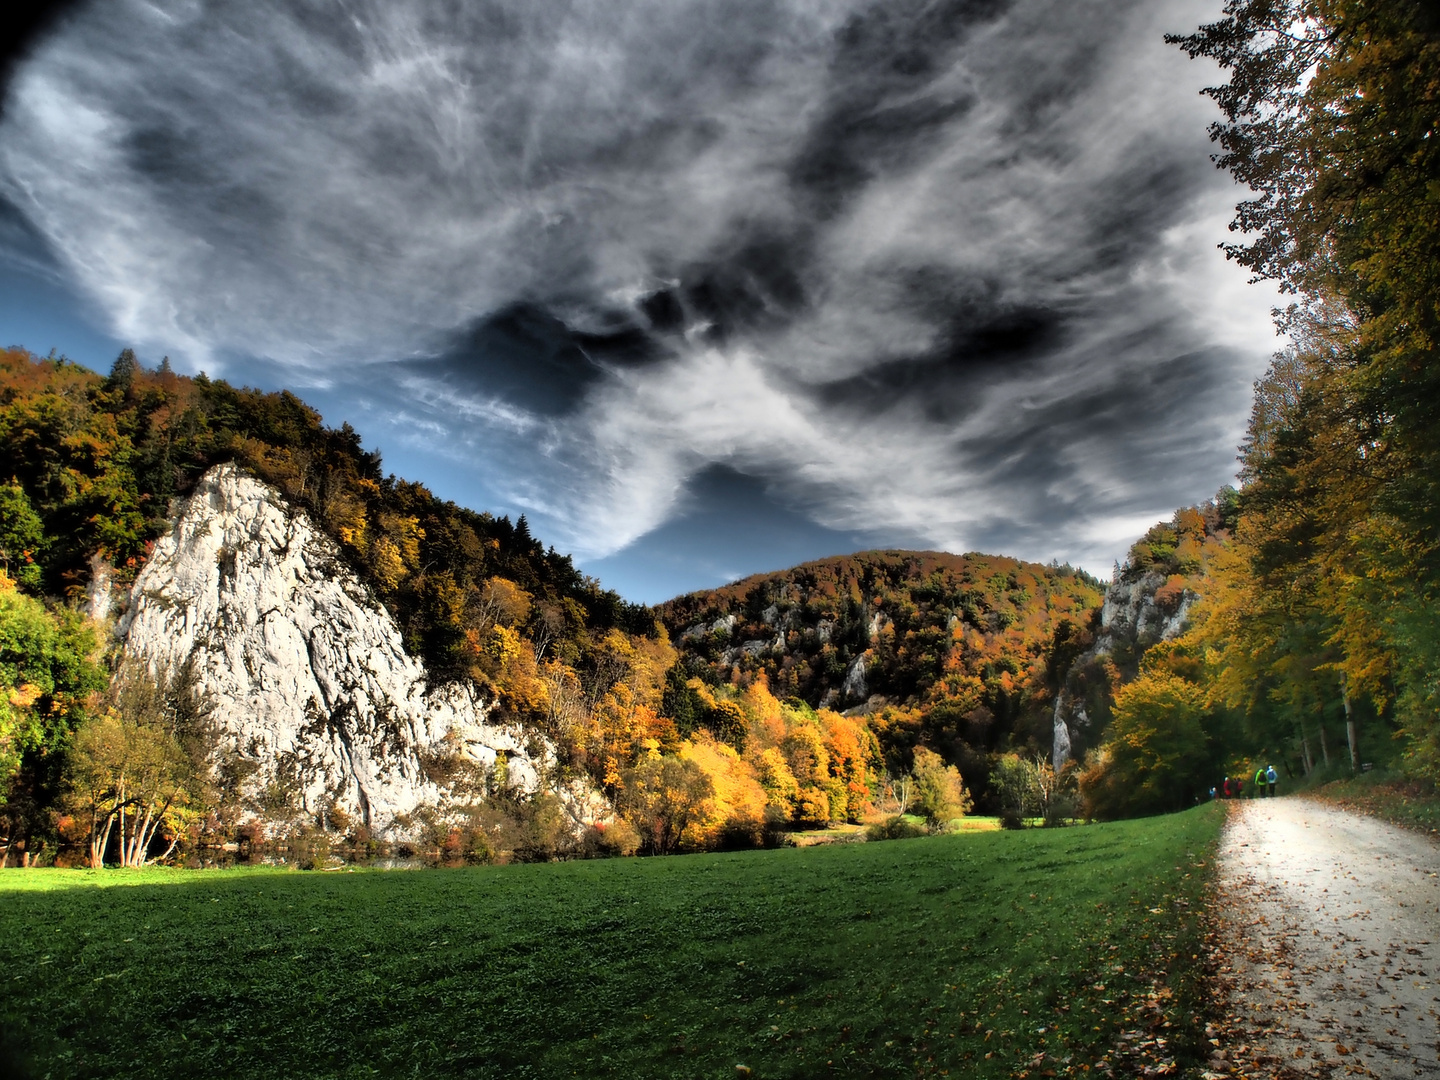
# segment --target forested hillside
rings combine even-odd
[[[568,769],[604,771],[595,750],[606,743],[572,722],[579,702],[588,719],[631,670],[620,658],[663,648],[653,616],[581,575],[570,562],[532,537],[523,518],[515,523],[438,500],[423,486],[386,475],[349,426],[332,429],[292,394],[239,389],[217,380],[142,369],[127,349],[104,378],[60,358],[39,358],[16,348],[0,353],[0,456],[8,470],[0,486],[0,567],[5,571],[3,673],[8,697],[0,722],[0,779],[11,840],[54,830],[67,782],[62,775],[75,733],[115,702],[104,695],[107,645],[76,609],[94,582],[133,580],[179,497],[215,462],[236,461],[269,483],[328,534],[374,595],[396,616],[410,650],[424,660],[433,682],[469,679],[492,695],[501,713],[559,739]],[[181,800],[199,805],[211,786],[195,778]]]
[[[661,851],[760,843],[780,828],[861,819],[882,800],[884,767],[868,721],[778,698],[759,680],[690,686],[665,632],[649,610],[628,603],[577,572],[568,557],[543,548],[525,526],[435,499],[423,486],[388,476],[351,428],[330,429],[299,399],[141,367],[127,350],[104,378],[64,360],[10,350],[0,355],[0,449],[12,472],[0,489],[0,615],[6,704],[0,718],[0,790],[5,846],[30,854],[50,844],[108,835],[106,822],[126,804],[122,764],[102,757],[107,733],[133,740],[158,762],[156,843],[230,834],[247,815],[265,820],[267,806],[218,774],[196,740],[197,706],[178,683],[137,695],[133,686],[107,686],[115,660],[102,625],[87,624],[79,609],[109,579],[124,587],[144,564],[154,539],[168,528],[173,504],[216,462],[235,461],[269,484],[326,532],[375,597],[396,616],[410,650],[425,661],[431,681],[469,680],[502,716],[549,739],[558,754],[556,782],[584,776],[611,800],[615,820],[582,839],[586,851]],[[463,804],[418,820],[429,843],[475,858],[546,857],[576,844],[546,791],[522,800],[497,775],[480,782],[438,760],[433,771],[454,779]],[[955,771],[933,756],[920,759],[936,808],[962,809],[967,800]],[[320,816],[300,828],[349,828]]]
[[[958,765],[966,779],[984,792],[994,754],[1013,751],[1049,757],[1052,698],[1070,660],[1091,641],[1104,587],[1090,575],[1067,566],[1044,566],[1005,557],[924,552],[878,551],[826,559],[668,601],[658,611],[681,653],[685,674],[712,684],[731,683],[743,687],[760,680],[777,696],[798,698],[811,705],[867,713],[892,772],[906,771],[914,747],[924,745]]]

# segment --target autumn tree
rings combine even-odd
[[[1226,83],[1206,90],[1225,115],[1210,131],[1222,150],[1216,161],[1256,194],[1238,207],[1233,229],[1250,239],[1226,246],[1227,255],[1308,303],[1339,295],[1359,318],[1362,339],[1379,349],[1370,357],[1379,370],[1394,367],[1395,385],[1381,375],[1381,389],[1397,394],[1399,426],[1418,435],[1432,418],[1435,396],[1416,392],[1434,381],[1434,333],[1440,315],[1440,199],[1434,184],[1440,172],[1440,148],[1435,145],[1440,79],[1440,14],[1427,0],[1227,0],[1221,19],[1189,35],[1168,38],[1192,56],[1207,56],[1230,73]]]
[[[15,583],[28,592],[39,592],[41,584],[41,557],[45,541],[43,523],[20,485],[13,481],[9,484],[0,485],[0,569]]]
[[[991,783],[999,800],[1001,825],[1007,828],[1022,828],[1027,818],[1040,818],[1045,825],[1057,825],[1073,814],[1073,773],[1068,768],[1058,775],[1051,763],[1039,756],[1029,757],[1011,753],[1000,756],[991,772]]]
[[[674,854],[690,841],[694,827],[710,815],[709,803],[714,793],[713,783],[703,768],[693,760],[650,753],[624,772],[618,805],[621,813],[642,836],[642,851],[651,854]]]
[[[757,780],[766,796],[765,813],[766,821],[771,824],[787,824],[794,818],[800,788],[784,756],[778,748],[773,746],[760,749],[751,755],[751,765]]]
[[[679,755],[682,760],[698,766],[709,780],[712,794],[692,825],[692,841],[701,847],[730,849],[756,846],[762,842],[766,821],[767,794],[742,756],[735,748],[702,731],[697,738],[684,744]]]
[[[809,825],[824,825],[832,821],[832,778],[829,754],[816,721],[806,715],[792,725],[779,748],[784,757],[790,773],[798,784],[794,816],[797,822]]]
[[[34,835],[44,830],[48,807],[59,790],[58,766],[70,734],[85,715],[86,700],[104,687],[104,673],[92,659],[97,647],[93,630],[74,612],[63,608],[47,609],[42,602],[19,592],[9,578],[0,572],[0,846],[0,866],[8,860],[13,847],[27,863],[35,853]]]
[[[1295,342],[1259,384],[1247,443],[1240,532],[1250,541],[1250,569],[1269,608],[1291,607],[1308,629],[1304,666],[1271,672],[1280,695],[1302,696],[1328,679],[1329,705],[1351,714],[1355,697],[1365,695],[1378,710],[1393,709],[1418,770],[1440,776],[1440,729],[1433,672],[1440,661],[1440,373],[1440,179],[1440,10],[1424,0],[1229,0],[1220,20],[1173,40],[1193,56],[1211,57],[1229,72],[1228,82],[1207,90],[1225,115],[1211,130],[1222,151],[1216,160],[1256,194],[1238,207],[1232,228],[1243,236],[1226,253],[1295,298],[1280,320]]]
[[[70,806],[88,825],[91,866],[101,868],[114,840],[119,866],[140,868],[157,857],[152,853],[157,841],[166,844],[160,859],[171,855],[189,825],[195,822],[212,791],[209,754],[214,744],[207,713],[174,679],[133,668],[116,681],[109,708],[85,720],[76,731],[67,764]]]
[[[1088,817],[1108,818],[1141,815],[1185,808],[1192,803],[1203,782],[1210,759],[1204,724],[1207,711],[1206,692],[1198,685],[1167,670],[1164,666],[1150,661],[1137,678],[1116,692],[1112,722],[1105,742],[1091,757],[1080,779],[1080,792]]]
[[[1021,828],[1027,818],[1036,816],[1040,813],[1041,789],[1034,762],[1017,754],[1012,753],[1000,756],[991,772],[991,784],[999,803],[1001,825],[1007,828]]]
[[[940,831],[953,819],[964,815],[971,809],[972,801],[955,766],[948,766],[937,753],[921,746],[914,752],[912,799],[917,810],[924,818],[931,831]]]
[[[879,784],[876,768],[881,759],[879,745],[874,733],[864,718],[844,716],[826,708],[817,713],[832,779],[831,787],[832,819],[859,823],[871,808],[875,787]]]

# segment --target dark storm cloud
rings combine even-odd
[[[301,4],[208,5],[172,1],[91,5],[21,69],[0,130],[0,191],[128,338],[213,370],[248,354],[341,398],[384,398],[376,439],[419,442],[503,476],[495,483],[583,557],[610,553],[680,512],[697,476],[716,465],[765,480],[765,498],[812,518],[825,536],[894,536],[956,550],[984,546],[1105,565],[1135,524],[1212,490],[1230,474],[1248,384],[1270,346],[1263,296],[1248,298],[1213,250],[1233,194],[1207,161],[1205,73],[1160,41],[1214,14],[1201,0],[766,0]]]
[[[1065,342],[1067,314],[1058,308],[1040,306],[1004,308],[972,300],[932,297],[925,306],[934,310],[936,325],[943,328],[934,347],[921,356],[879,363],[847,378],[817,384],[812,390],[817,402],[827,407],[869,412],[920,400],[926,420],[941,424],[950,423],[962,415],[976,398],[975,389],[988,380],[1018,378]]]
[[[497,396],[520,407],[542,415],[563,414],[577,407],[594,381],[603,376],[603,370],[586,351],[581,338],[545,308],[519,302],[485,318],[454,336],[440,356],[403,365],[422,379],[445,383],[461,393],[481,393]],[[634,330],[616,335],[624,342],[646,350],[650,341]]]

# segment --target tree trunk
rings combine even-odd
[[[1308,740],[1308,735],[1302,722],[1301,729],[1302,753],[1302,762],[1304,767],[1305,775],[1308,776],[1313,772],[1313,761]]]
[[[1319,735],[1323,761],[1326,767],[1328,768],[1330,761],[1324,723],[1322,721],[1319,726]]]
[[[104,856],[115,821],[115,814],[113,811],[106,815],[103,831],[99,829],[98,823],[92,824],[91,859],[91,865],[93,869],[102,869]]]
[[[1346,719],[1347,738],[1352,772],[1359,772],[1358,739],[1357,725],[1353,715],[1348,689],[1344,689],[1342,697]]]
[[[133,830],[129,845],[127,866],[137,867],[143,864],[142,846],[145,830],[148,825],[148,814],[145,819],[141,819],[137,808],[133,825]]]
[[[152,807],[147,807],[144,819],[139,822],[132,845],[130,866],[139,868],[145,866],[150,834],[153,830],[154,812]]]
[[[177,833],[172,839],[170,844],[165,852],[155,861],[162,862],[172,854],[178,844],[179,834]]]
[[[145,820],[137,836],[133,865],[142,868],[147,862],[148,850],[165,818],[173,799],[165,802],[158,810],[153,806],[147,807]],[[161,858],[167,857],[178,842],[178,834],[167,852]]]

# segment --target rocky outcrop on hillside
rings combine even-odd
[[[1130,578],[1118,572],[1106,593],[1101,615],[1101,628],[1095,644],[1096,655],[1109,655],[1119,650],[1137,653],[1160,641],[1173,639],[1183,631],[1190,608],[1197,596],[1189,590],[1167,590],[1168,574],[1153,572]]]
[[[210,470],[183,504],[170,532],[158,541],[115,628],[127,660],[145,662],[154,672],[177,673],[188,666],[197,693],[210,702],[221,737],[220,752],[251,764],[247,793],[282,792],[313,820],[335,809],[381,836],[404,834],[396,820],[423,806],[444,804],[448,793],[442,781],[459,760],[489,769],[503,756],[508,784],[534,791],[551,751],[533,734],[491,723],[487,706],[468,685],[431,685],[421,664],[405,652],[398,626],[341,560],[333,543],[272,489],[228,464]],[[571,792],[572,808],[584,798]]]
[[[1053,719],[1052,764],[1057,771],[1069,760],[1075,747],[1082,744],[1092,725],[1093,695],[1086,692],[1100,682],[1108,683],[1108,677],[1099,674],[1109,666],[1122,678],[1132,677],[1144,651],[1159,642],[1173,639],[1184,631],[1191,606],[1198,596],[1192,590],[1176,586],[1176,579],[1162,572],[1138,573],[1126,568],[1117,570],[1105,595],[1094,643],[1071,664],[1055,700]]]

